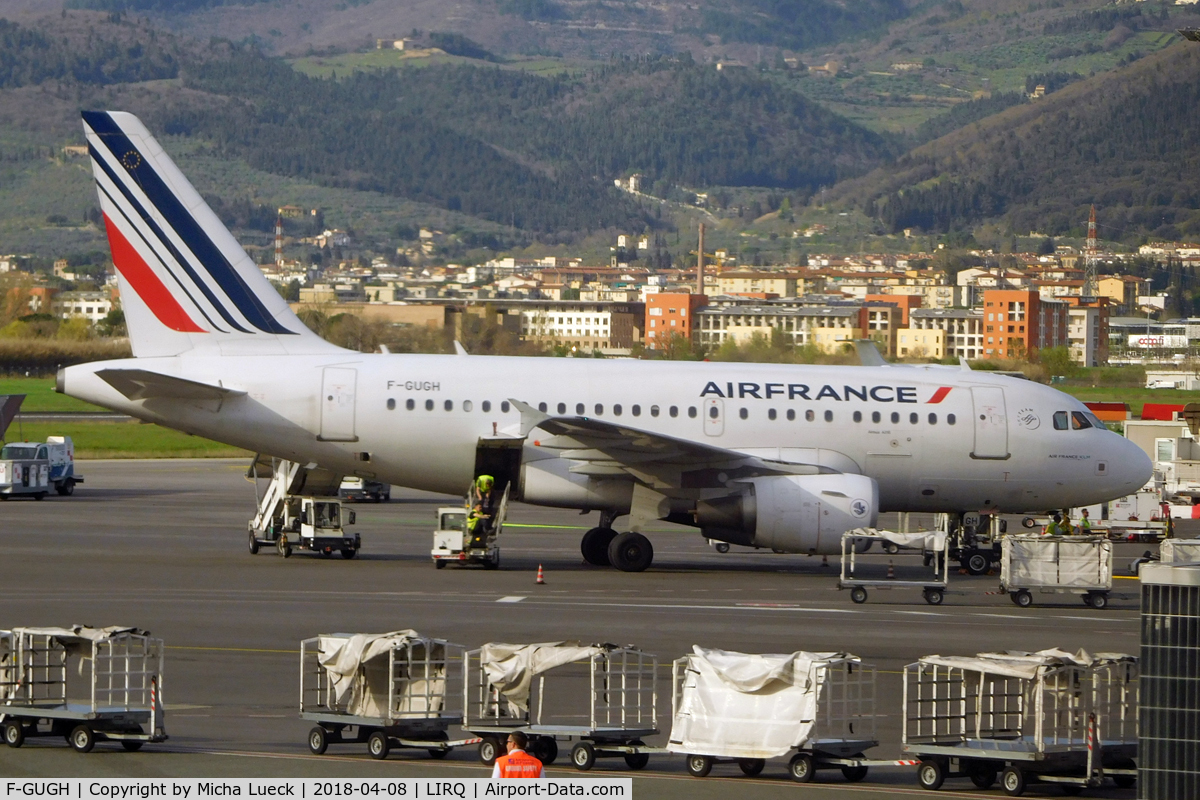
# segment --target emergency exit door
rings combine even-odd
[[[356,370],[351,368],[328,367],[323,370],[321,405],[321,432],[319,438],[323,441],[357,441],[355,421]]]
[[[1000,387],[972,387],[972,391],[975,439],[972,457],[979,459],[1005,459],[1009,457],[1008,444],[1008,429],[1004,393]]]
[[[707,398],[703,406],[703,420],[704,430],[707,435],[714,436],[719,436],[723,434],[724,428],[724,415],[723,400],[716,398]]]

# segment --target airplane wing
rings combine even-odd
[[[156,398],[192,400],[222,400],[246,394],[245,392],[184,379],[140,369],[103,369],[94,373],[131,401]]]
[[[573,461],[571,472],[597,476],[626,474],[658,491],[725,488],[734,480],[775,475],[813,474],[834,472],[828,467],[768,460],[705,444],[676,438],[590,417],[551,417],[517,400],[511,400],[521,412],[529,440],[536,447],[558,451],[559,457]],[[547,436],[539,436],[537,431],[544,431]]]

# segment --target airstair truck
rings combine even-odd
[[[335,495],[343,476],[281,459],[264,460],[257,457],[246,476],[257,484],[260,465],[269,464],[271,479],[259,501],[257,513],[248,523],[249,552],[256,555],[261,546],[275,547],[280,556],[289,558],[294,549],[310,551],[328,557],[338,550],[344,559],[353,559],[361,548],[361,536],[347,534],[343,526],[355,524],[355,512],[342,507],[342,502]]]

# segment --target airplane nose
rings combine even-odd
[[[1119,441],[1112,454],[1114,457],[1109,464],[1110,469],[1122,486],[1130,492],[1136,491],[1150,481],[1153,476],[1153,464],[1149,456],[1135,443],[1123,437],[1117,437]]]

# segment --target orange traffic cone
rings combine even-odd
[[[893,561],[889,560],[887,572],[887,579],[895,579],[895,573]]]
[[[545,584],[543,573],[543,568],[541,564],[539,564],[537,572],[536,580],[536,584],[541,585]]]

